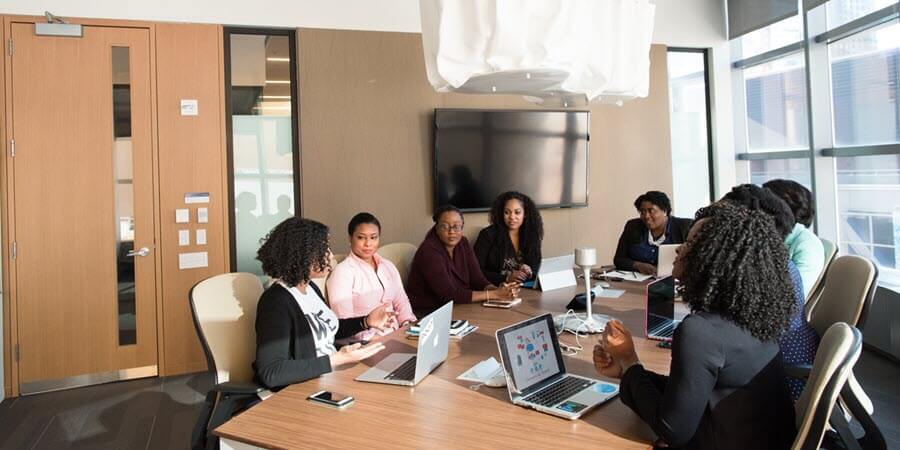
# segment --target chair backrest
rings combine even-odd
[[[797,433],[792,450],[805,450],[818,449],[820,445],[837,398],[861,352],[862,338],[859,330],[844,323],[835,323],[824,334],[817,352],[811,372],[801,395],[795,404]]]
[[[345,259],[347,255],[341,254],[332,254],[332,257],[329,264],[330,264],[331,270],[327,272],[326,276],[322,277],[312,278],[310,281],[316,284],[322,294],[326,304],[328,304],[328,295],[326,285],[327,280],[330,276],[335,266]]]
[[[823,285],[823,281],[830,266],[837,254],[837,248],[835,244],[829,240],[820,237],[823,246],[824,254],[824,263],[823,268],[815,282],[807,291],[807,296],[805,300],[808,306],[807,310],[810,310],[819,297]]]
[[[255,323],[257,304],[263,291],[263,287],[259,277],[249,273],[228,273],[211,277],[197,283],[191,290],[189,296],[193,320],[205,354],[210,371],[214,372],[216,385],[228,381],[239,382],[251,382],[253,378],[252,364],[254,360],[256,344]]]
[[[843,322],[856,327],[861,327],[864,321],[873,297],[877,278],[877,270],[874,264],[868,259],[854,255],[846,255],[836,258],[829,268],[820,297],[809,314],[809,323],[817,332],[820,336],[834,323]]]
[[[385,245],[379,248],[378,252],[381,257],[390,261],[395,265],[400,275],[402,281],[405,286],[406,284],[413,259],[417,250],[416,246],[412,244],[403,242],[398,242]]]

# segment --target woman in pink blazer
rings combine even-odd
[[[388,309],[396,313],[396,319],[380,334],[386,334],[398,328],[404,323],[416,320],[398,271],[394,264],[377,254],[381,230],[379,220],[371,214],[363,212],[354,216],[348,226],[351,250],[349,256],[337,265],[327,281],[327,290],[330,307],[339,318],[358,317],[360,312],[364,315],[383,304],[388,304]],[[369,329],[354,335],[355,339],[369,339],[380,331]]]

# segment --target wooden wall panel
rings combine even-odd
[[[432,125],[434,108],[536,108],[518,96],[490,96],[435,93],[426,80],[420,34],[404,33],[302,29],[298,31],[302,185],[302,213],[331,227],[335,253],[347,253],[346,224],[352,215],[364,209],[378,216],[383,225],[383,243],[402,241],[418,244],[431,224],[432,196]],[[626,220],[636,216],[632,200],[650,188],[672,193],[670,141],[665,47],[653,46],[651,53],[650,97],[629,102],[622,107],[607,105],[591,106],[591,137],[589,171],[589,206],[585,208],[543,210],[546,234],[543,254],[551,256],[569,253],[577,246],[596,246],[604,263],[611,262],[617,240]],[[466,215],[468,237],[487,224],[486,213]]]
[[[160,24],[156,28],[157,81],[159,156],[159,192],[161,232],[160,251],[162,258],[162,301],[163,343],[161,353],[161,375],[169,375],[204,370],[206,365],[190,315],[188,294],[191,287],[204,278],[228,271],[227,237],[224,219],[227,195],[225,164],[224,120],[221,41],[222,29],[218,25]],[[209,268],[178,270],[178,253],[208,251]],[[185,192],[209,192],[211,203],[185,205],[184,197]],[[180,99],[197,99],[199,116],[180,116]],[[190,224],[175,224],[175,208],[190,208],[191,220]],[[192,246],[178,247],[178,229],[190,229]],[[194,245],[194,229],[207,229],[207,246]],[[197,207],[209,207],[209,223],[197,224]]]

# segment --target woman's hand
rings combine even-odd
[[[526,264],[521,264],[518,270],[522,271],[527,275],[526,279],[531,277],[533,274],[533,270]]]
[[[621,378],[622,374],[621,366],[615,361],[611,355],[604,350],[601,344],[598,344],[594,346],[593,359],[596,371],[600,374],[612,378]]]
[[[514,282],[510,283],[504,283],[499,287],[491,291],[490,292],[490,298],[495,298],[505,300],[511,300],[517,297],[520,287],[520,283]]]
[[[386,347],[380,342],[373,342],[364,346],[359,343],[352,344],[344,346],[338,351],[330,355],[330,362],[332,367],[334,367],[349,363],[354,363],[370,357],[384,349]]]
[[[529,275],[521,269],[520,269],[509,272],[506,281],[509,282],[523,282],[527,279]]]
[[[388,308],[392,305],[386,304],[382,304],[370,312],[366,317],[366,325],[371,328],[375,328],[381,331],[390,330],[392,325],[396,324],[396,314]]]
[[[611,320],[607,324],[603,333],[601,334],[599,344],[601,348],[600,362],[608,362],[603,353],[610,357],[613,362],[619,365],[620,377],[629,367],[640,362],[635,350],[632,335],[619,320]],[[597,351],[595,348],[595,365],[597,362]]]
[[[646,275],[656,275],[656,266],[648,263],[640,262],[634,262],[633,265],[634,270]]]

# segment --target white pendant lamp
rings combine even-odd
[[[429,82],[439,92],[519,94],[536,103],[557,107],[582,106],[590,102],[617,103],[633,98],[647,96],[649,80],[649,56],[655,7],[646,0],[420,0],[423,48]]]

